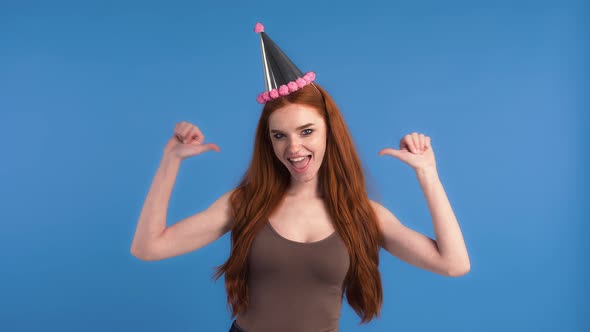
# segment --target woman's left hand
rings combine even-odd
[[[396,157],[410,166],[416,171],[422,169],[427,169],[429,168],[436,169],[436,163],[430,137],[414,132],[403,137],[400,142],[400,151],[392,148],[384,148],[379,153],[380,156],[384,154],[390,155]]]

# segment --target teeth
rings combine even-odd
[[[301,158],[290,159],[288,160],[295,162],[301,161],[305,159],[306,158],[308,157],[299,157]]]

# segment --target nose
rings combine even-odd
[[[298,153],[298,152],[302,150],[301,145],[290,145],[288,149],[289,154],[294,155]]]
[[[289,141],[288,150],[289,154],[297,154],[302,148],[301,142],[297,139],[290,139]]]

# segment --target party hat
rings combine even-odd
[[[266,90],[258,95],[257,101],[262,104],[293,92],[309,84],[315,80],[315,72],[309,72],[304,74],[299,70],[287,56],[271,39],[264,31],[264,27],[259,21],[255,26],[254,31],[260,34],[260,38]]]

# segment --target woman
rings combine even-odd
[[[386,208],[368,198],[361,164],[342,116],[333,100],[321,86],[314,82],[314,75],[299,73],[278,75],[281,65],[265,64],[276,75],[267,81],[276,83],[277,76],[288,77],[286,84],[267,85],[267,91],[257,99],[265,104],[257,126],[252,162],[238,186],[223,195],[206,210],[166,228],[167,205],[180,163],[184,159],[210,150],[221,151],[217,145],[205,142],[205,138],[197,126],[186,122],[179,123],[164,150],[163,158],[141,213],[131,251],[135,257],[146,260],[159,260],[197,250],[231,231],[231,250],[229,259],[217,269],[216,278],[224,274],[228,301],[234,320],[230,331],[262,332],[267,331],[337,331],[344,292],[348,302],[365,324],[379,315],[382,302],[382,287],[378,268],[380,248],[411,264],[442,275],[459,276],[469,272],[469,259],[459,226],[437,174],[434,153],[429,136],[413,133],[402,137],[399,150],[387,148],[380,151],[380,155],[387,154],[398,158],[413,168],[422,187],[433,219],[436,241],[406,227]],[[273,49],[268,39],[263,49]],[[297,88],[287,85],[298,80]],[[283,68],[296,68],[291,62]],[[289,87],[289,91],[280,91],[283,86]]]

